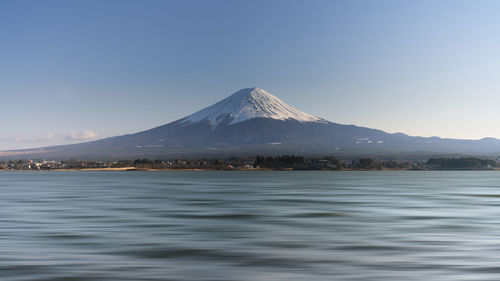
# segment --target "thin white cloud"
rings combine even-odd
[[[55,138],[56,136],[57,135],[50,133],[46,133],[48,134],[43,135],[41,139],[44,140],[51,140]]]
[[[67,135],[66,138],[67,140],[76,141],[86,141],[95,140],[99,138],[99,135],[96,133],[92,131],[86,130],[81,130],[79,131],[74,131]]]
[[[52,140],[56,138],[56,135],[52,133],[45,133],[47,134],[42,134],[35,136],[31,137],[27,137],[23,135],[16,135],[10,138],[4,138],[1,140],[13,140],[17,142],[24,143],[43,142]]]
[[[4,150],[32,148],[49,146],[56,145],[62,145],[95,140],[101,138],[98,134],[92,131],[88,130],[76,130],[72,132],[64,134],[48,133],[43,133],[29,136],[29,135],[18,134],[8,137],[0,137],[0,151]]]

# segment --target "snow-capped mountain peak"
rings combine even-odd
[[[215,104],[186,117],[181,120],[181,124],[188,124],[208,120],[214,128],[224,121],[228,121],[228,124],[233,124],[256,118],[267,118],[281,120],[295,120],[301,122],[325,122],[325,120],[303,112],[287,104],[275,96],[264,90],[255,87],[242,89],[230,96],[220,101]]]

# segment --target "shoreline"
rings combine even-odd
[[[93,172],[91,171],[100,172],[174,172],[188,171],[203,172],[219,171],[234,172],[240,171],[251,172],[267,171],[270,172],[274,171],[285,172],[302,172],[306,171],[329,172],[365,171],[377,171],[381,172],[390,171],[413,171],[417,172],[428,171],[500,171],[500,168],[490,169],[399,169],[395,168],[385,169],[329,169],[307,170],[295,170],[291,168],[277,169],[262,168],[248,169],[198,169],[194,168],[186,169],[153,169],[147,168],[147,169],[132,167],[124,167],[120,168],[96,168],[74,169],[54,169],[32,170],[14,170],[0,169],[0,172],[71,172]]]

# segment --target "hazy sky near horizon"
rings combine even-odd
[[[212,104],[242,88],[256,86],[267,90],[298,109],[338,123],[352,124],[413,135],[464,138],[500,137],[500,1],[438,1],[370,1],[297,1],[285,0],[263,1],[215,1],[154,1],[94,0],[52,1],[2,0],[0,4],[0,93],[2,112],[0,150],[68,143],[141,131],[176,120]]]

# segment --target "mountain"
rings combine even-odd
[[[301,111],[287,104],[275,96],[260,88],[247,88],[239,91],[215,104],[174,122],[142,132],[78,144],[57,146],[34,149],[0,152],[0,158],[101,159],[130,159],[142,157],[156,158],[179,157],[204,157],[276,154],[290,153],[306,155],[344,155],[348,156],[373,155],[426,155],[447,154],[486,155],[490,156],[500,154],[500,140],[489,138],[478,140],[465,140],[417,137],[412,137],[401,133],[391,134],[378,130],[350,125],[337,124]]]
[[[301,122],[327,122],[324,120],[296,109],[280,100],[280,99],[264,90],[257,88],[248,88],[241,90],[213,105],[181,119],[181,124],[191,124],[199,122],[208,121],[214,128],[221,124],[229,125],[250,120],[254,118],[264,118],[284,121],[289,120],[293,120]]]

